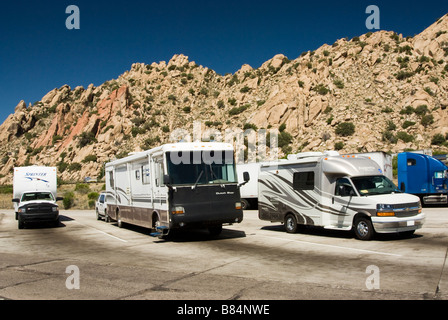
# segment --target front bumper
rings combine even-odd
[[[18,216],[18,220],[21,222],[53,222],[58,220],[59,218],[59,212],[57,211],[58,212],[46,213],[34,213],[30,214],[26,213],[19,213]]]
[[[375,216],[371,217],[372,222],[374,229],[377,233],[392,233],[409,231],[416,230],[422,227],[425,221],[425,216],[424,212],[419,214],[411,217],[377,217]]]

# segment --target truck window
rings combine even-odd
[[[315,172],[312,171],[308,172],[294,172],[293,179],[293,186],[294,190],[300,191],[301,190],[313,190],[314,188],[314,173]]]

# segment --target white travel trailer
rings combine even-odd
[[[242,186],[240,190],[243,210],[252,209],[256,209],[258,205],[258,177],[260,168],[263,163],[259,162],[253,163],[244,163],[236,165],[238,176],[238,181],[244,181],[244,173],[248,172],[250,176],[250,181]]]
[[[32,166],[26,167],[18,167],[14,168],[13,183],[13,200],[15,214],[19,229],[23,228],[25,223],[30,222],[52,222],[57,226],[59,223],[59,210],[56,201],[63,199],[57,197],[57,172],[56,167]]]
[[[194,227],[200,226],[209,228],[211,234],[219,234],[222,230],[222,224],[240,223],[243,219],[239,187],[235,167],[233,145],[224,143],[187,142],[183,143],[166,144],[147,151],[138,153],[106,164],[105,169],[106,175],[107,217],[117,221],[119,228],[123,222],[154,229],[153,236],[165,237],[171,229]]]
[[[283,222],[287,232],[293,233],[297,231],[298,225],[309,225],[320,226],[328,229],[353,230],[357,238],[363,240],[371,239],[375,233],[399,233],[412,234],[417,229],[422,227],[425,217],[418,197],[400,192],[394,184],[384,175],[376,162],[365,157],[347,156],[341,156],[334,152],[315,153],[302,156],[298,155],[293,159],[261,167],[259,178],[259,219],[275,222]]]

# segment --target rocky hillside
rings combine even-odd
[[[196,64],[183,55],[175,55],[170,61],[149,64],[137,63],[122,75],[97,87],[91,85],[87,88],[64,86],[49,92],[39,101],[28,107],[22,100],[0,128],[1,154],[0,184],[11,184],[12,167],[33,164],[58,166],[62,180],[78,181],[87,176],[101,177],[104,162],[169,141],[170,134],[176,129],[184,129],[192,133],[194,121],[201,121],[202,130],[209,128],[223,132],[231,128],[281,129],[280,143],[283,153],[337,149],[343,152],[372,151],[384,151],[399,152],[404,150],[430,148],[447,152],[448,123],[448,15],[445,15],[421,33],[407,38],[390,31],[371,32],[352,39],[341,39],[332,44],[324,44],[317,50],[303,53],[292,61],[280,53],[256,69],[246,64],[234,74],[220,75],[208,68]]]

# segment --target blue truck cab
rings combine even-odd
[[[398,166],[398,185],[401,191],[419,196],[424,204],[448,204],[447,197],[448,191],[447,187],[448,183],[448,168],[443,162],[428,155],[408,152],[398,154],[397,164]]]

